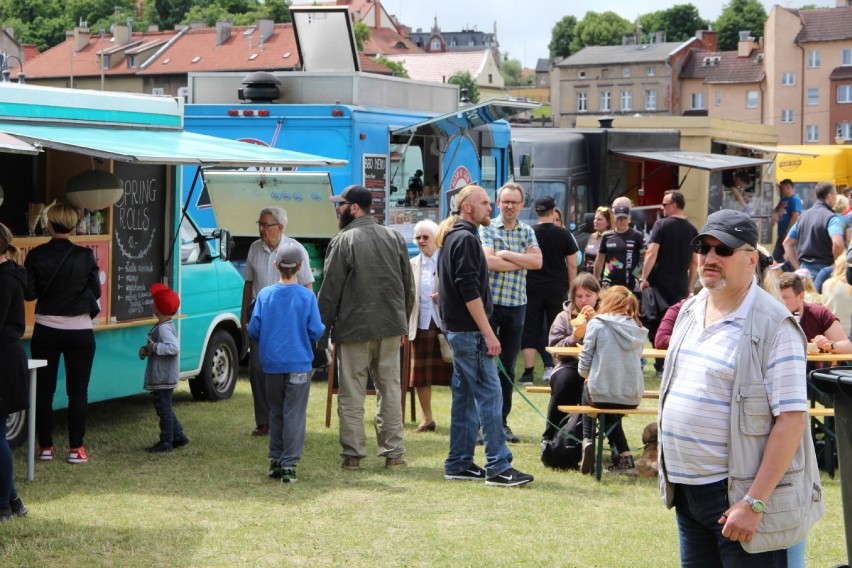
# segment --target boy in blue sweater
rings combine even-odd
[[[297,283],[297,277],[302,261],[302,250],[292,242],[280,246],[275,255],[275,262],[280,274],[279,282],[259,291],[248,327],[249,338],[259,343],[261,367],[267,376],[266,394],[269,405],[269,455],[271,462],[268,475],[273,478],[279,478],[285,483],[294,483],[297,479],[295,470],[304,447],[306,426],[306,411],[310,388],[313,356],[312,343],[321,337],[325,329],[321,321],[316,298],[312,292]]]

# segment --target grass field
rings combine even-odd
[[[287,485],[267,479],[266,439],[248,435],[254,426],[249,384],[241,379],[232,399],[218,403],[193,403],[185,383],[176,392],[176,412],[191,439],[191,445],[168,454],[150,455],[141,450],[157,440],[157,427],[152,402],[146,395],[91,406],[86,440],[91,462],[77,467],[58,461],[37,464],[35,481],[25,483],[25,449],[15,449],[16,481],[31,514],[0,526],[0,565],[39,566],[436,566],[479,566],[654,567],[679,565],[674,515],[659,500],[656,479],[606,475],[600,484],[588,475],[545,469],[537,459],[543,420],[516,394],[510,424],[523,442],[512,446],[517,468],[536,475],[536,482],[524,488],[491,488],[479,483],[443,481],[442,466],[448,447],[449,389],[435,388],[433,402],[438,429],[435,433],[416,434],[407,409],[406,438],[408,468],[385,470],[382,460],[371,455],[356,473],[340,469],[336,412],[330,430],[324,427],[326,384],[314,383],[309,404],[307,443],[296,484]],[[823,568],[846,560],[839,480],[823,476],[827,514],[811,534],[808,546],[809,565]],[[638,448],[645,418],[629,417],[625,426],[630,444]],[[367,399],[368,452],[376,452],[371,423],[375,398]],[[67,451],[64,426],[55,433],[60,457]],[[530,395],[539,408],[546,407],[547,395]],[[59,412],[56,423],[64,424],[64,412]],[[481,448],[477,449],[477,462],[483,464]]]

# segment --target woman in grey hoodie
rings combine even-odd
[[[640,403],[644,389],[644,380],[641,361],[641,353],[647,337],[648,330],[642,327],[638,317],[639,312],[638,299],[624,286],[613,286],[604,291],[598,314],[588,323],[583,346],[579,358],[578,371],[586,380],[581,403],[599,408],[636,408]],[[608,431],[612,429],[608,437],[619,453],[619,460],[608,470],[613,473],[636,473],[633,458],[621,424],[622,415],[605,415],[602,427]],[[591,433],[594,419],[584,414],[583,421],[583,454],[580,471],[587,473],[591,471],[592,459]]]

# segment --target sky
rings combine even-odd
[[[545,58],[549,56],[548,46],[554,24],[567,15],[572,15],[581,21],[587,9],[583,7],[587,3],[576,0],[382,0],[382,4],[388,12],[397,16],[400,22],[416,31],[419,27],[424,31],[431,30],[435,16],[442,31],[457,31],[468,28],[491,32],[496,21],[497,36],[502,54],[521,61],[525,67],[534,68],[538,58]],[[669,8],[675,5],[691,3],[697,8],[701,17],[712,22],[717,19],[727,0],[646,0],[639,2],[632,0],[596,0],[593,10],[597,12],[613,11],[632,22],[641,14]],[[797,8],[807,4],[814,4],[821,7],[831,7],[836,5],[835,0],[793,0],[776,2],[771,0],[761,0],[768,15],[775,4],[790,8]]]

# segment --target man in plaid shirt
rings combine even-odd
[[[493,301],[493,311],[489,320],[502,347],[500,359],[509,377],[500,376],[503,397],[502,414],[507,442],[516,443],[520,441],[508,426],[507,419],[511,410],[516,358],[519,352],[525,317],[527,300],[526,291],[526,270],[539,270],[542,264],[542,256],[533,229],[528,225],[519,221],[517,217],[524,205],[525,199],[523,188],[511,182],[501,187],[497,194],[497,204],[501,214],[488,226],[480,226],[479,233],[489,270],[489,280]]]

